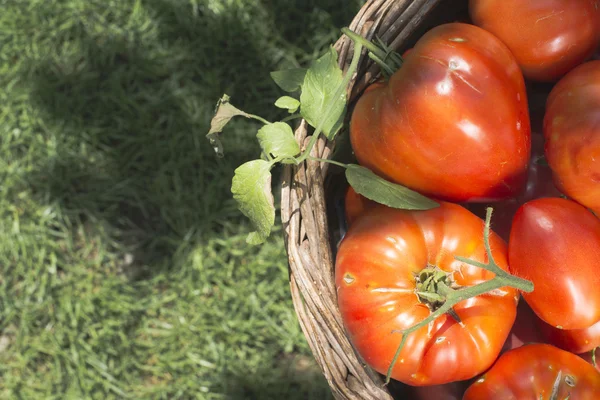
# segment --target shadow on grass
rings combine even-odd
[[[250,400],[259,399],[263,400],[294,399],[316,399],[323,400],[332,398],[331,392],[319,369],[312,358],[298,355],[287,355],[278,360],[278,365],[271,366],[250,374],[241,373],[236,376],[231,376],[224,379],[227,384],[226,395],[229,400]]]
[[[58,202],[67,215],[105,226],[118,242],[130,247],[135,261],[135,278],[145,278],[164,267],[173,267],[173,254],[190,242],[201,240],[208,234],[219,234],[223,220],[240,218],[228,188],[236,166],[259,155],[253,135],[257,125],[241,120],[228,129],[225,140],[227,159],[217,160],[204,137],[215,102],[225,92],[231,95],[236,104],[247,111],[275,118],[276,114],[271,103],[279,93],[267,74],[278,66],[304,62],[312,56],[310,46],[325,46],[334,33],[330,25],[341,26],[352,18],[352,8],[337,0],[318,5],[313,1],[282,5],[275,1],[265,1],[255,7],[236,5],[217,11],[160,0],[146,2],[147,11],[155,22],[154,28],[123,29],[106,18],[96,22],[95,14],[82,15],[80,22],[61,35],[64,39],[78,38],[75,52],[70,48],[57,57],[29,67],[26,78],[32,87],[33,101],[38,106],[45,125],[60,133],[55,154],[40,170],[32,172],[27,181],[45,201]],[[330,20],[326,8],[333,12],[335,20]],[[104,29],[108,34],[91,33]]]

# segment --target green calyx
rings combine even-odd
[[[416,293],[421,303],[427,305],[430,310],[434,311],[444,304],[447,299],[447,295],[453,290],[454,283],[450,274],[440,269],[436,266],[430,266],[420,271],[418,275],[415,276],[416,286]]]

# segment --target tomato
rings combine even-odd
[[[600,374],[589,364],[576,355],[546,344],[529,344],[510,351],[503,354],[486,374],[467,389],[462,400],[528,400],[551,399],[596,400],[600,392]],[[552,397],[553,387],[558,380],[557,392],[558,396]]]
[[[580,66],[572,71],[559,81],[549,95],[544,122],[544,134],[546,141],[546,157],[553,172],[556,184],[566,195],[598,213],[600,209],[600,61],[591,61]]]
[[[542,321],[537,321],[547,342],[570,352],[578,354],[590,351],[596,347],[600,346],[600,321],[587,328],[581,329],[569,330],[559,329],[547,324]]]
[[[509,242],[509,263],[511,272],[515,275],[534,282],[534,291],[522,294],[538,317],[553,326],[565,329],[581,329],[589,327],[600,320],[600,251],[600,220],[585,208],[571,200],[559,198],[546,198],[533,200],[523,205],[517,212],[513,221]]]
[[[484,263],[488,261],[483,242],[483,221],[458,204],[442,202],[440,207],[425,211],[409,211],[375,206],[355,221],[346,234],[338,249],[335,275],[339,306],[345,327],[355,347],[369,365],[385,375],[403,336],[393,331],[407,329],[428,317],[437,306],[416,294],[416,290],[425,291],[420,283],[434,271],[441,274],[446,284],[452,287],[468,287],[494,278],[494,273],[457,261],[454,256],[461,256]],[[460,302],[454,308],[462,323],[457,323],[451,316],[443,315],[410,335],[393,369],[392,378],[413,386],[436,385],[472,378],[487,369],[497,357],[515,320],[518,294],[514,288],[505,288]],[[507,270],[505,242],[492,232],[489,238],[494,257],[500,267]]]
[[[544,140],[542,135],[532,135],[532,155],[528,166],[527,183],[521,192],[514,197],[500,202],[486,203],[474,203],[466,204],[468,209],[484,220],[486,216],[487,208],[491,206],[494,210],[492,216],[491,225],[494,231],[504,239],[508,241],[513,217],[521,205],[533,199],[544,197],[559,197],[561,194],[552,181],[552,172],[548,165],[540,161],[544,155]]]
[[[359,194],[350,186],[349,186],[346,192],[345,201],[345,213],[347,225],[349,226],[362,214],[368,209],[373,207],[379,203],[370,200]]]
[[[524,79],[514,58],[506,46],[491,34],[475,26],[461,23],[452,23],[435,27],[420,38],[401,67],[388,82],[364,93],[357,102],[350,121],[350,137],[352,146],[359,163],[390,180],[436,198],[458,202],[471,201],[497,200],[511,197],[522,189],[525,182],[527,166],[530,155],[530,124]]]
[[[554,81],[590,57],[600,43],[600,3],[595,0],[469,0],[469,11],[474,24],[494,34],[508,46],[516,58],[526,78],[538,81]]]

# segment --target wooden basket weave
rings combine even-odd
[[[298,166],[287,165],[282,176],[281,216],[284,228],[285,244],[289,260],[291,295],[300,324],[315,357],[336,398],[345,399],[392,399],[389,389],[383,385],[382,377],[365,365],[354,350],[345,332],[337,303],[334,276],[334,262],[336,241],[331,210],[330,182],[343,181],[343,177],[326,163],[308,161]],[[462,19],[466,14],[466,1],[452,0],[368,0],[349,26],[351,30],[371,40],[378,36],[392,48],[400,51],[407,48],[426,30],[441,23]],[[367,85],[379,75],[379,68],[363,52],[357,74],[352,78],[347,90],[350,106]],[[339,65],[345,71],[351,62],[353,42],[344,35],[336,42],[335,47],[339,55]],[[312,151],[312,156],[330,159],[335,143],[321,137]],[[303,151],[310,138],[309,126],[303,120],[294,134]]]

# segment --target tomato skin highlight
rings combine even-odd
[[[522,206],[514,216],[509,242],[509,263],[511,273],[534,283],[534,292],[521,294],[538,317],[552,326],[564,329],[581,329],[589,327],[600,320],[600,241],[600,220],[585,208],[573,201],[561,198],[544,198],[530,201]]]
[[[425,319],[431,312],[427,305],[420,302],[416,293],[416,275],[431,264],[447,272],[459,286],[471,286],[494,278],[494,273],[456,261],[454,255],[461,256],[485,263],[487,259],[483,241],[484,222],[466,209],[456,204],[441,202],[440,207],[425,211],[408,211],[382,207],[376,207],[366,212],[354,222],[340,244],[336,260],[336,285],[339,305],[345,327],[355,347],[369,365],[385,375],[403,335],[391,331],[406,329]],[[472,378],[487,369],[497,357],[515,320],[518,294],[514,288],[504,288],[498,291],[460,302],[454,308],[462,322],[462,326],[446,314],[410,335],[393,370],[392,378],[413,386],[436,385]],[[507,271],[506,243],[492,232],[490,238],[493,255],[499,266]]]
[[[556,80],[592,56],[596,48],[600,43],[600,6],[596,0],[469,0],[469,13],[475,25],[479,26],[495,35],[507,45],[515,56],[526,78],[538,81],[552,81]]]
[[[503,354],[483,377],[471,385],[464,394],[463,400],[529,400],[550,399],[555,381],[560,370],[561,376],[558,392],[558,399],[589,400],[597,400],[600,393],[600,374],[588,363],[576,355],[546,344],[528,344]]]
[[[544,121],[544,134],[546,142],[546,155],[548,163],[552,169],[556,185],[568,196],[596,212],[600,212],[600,61],[591,61],[576,68],[559,81],[549,95]]]
[[[513,56],[505,45],[489,33],[475,26],[461,23],[439,25],[428,32],[418,41],[401,67],[384,86],[380,84],[362,95],[357,102],[350,121],[350,137],[352,146],[359,163],[385,178],[436,198],[455,202],[497,200],[511,197],[523,188],[531,149],[529,112],[523,76]]]

